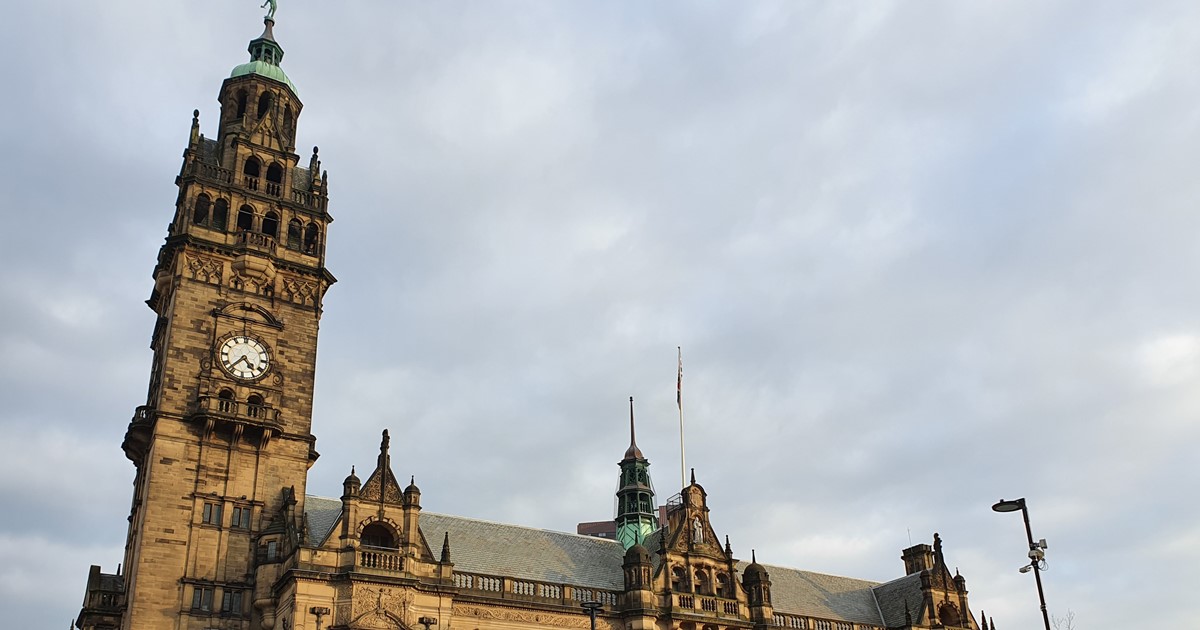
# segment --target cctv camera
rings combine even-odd
[[[1030,565],[1025,565],[1020,568],[1019,571],[1021,574],[1027,573],[1032,570],[1032,566]]]

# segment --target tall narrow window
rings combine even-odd
[[[257,116],[261,119],[268,113],[271,107],[272,101],[271,92],[264,92],[259,96]]]
[[[288,222],[287,239],[287,247],[293,249],[299,250],[301,248],[302,232],[302,223],[297,219],[293,219]]]
[[[281,196],[283,173],[283,167],[276,162],[272,162],[267,168],[265,177],[267,181],[266,188],[266,193],[276,196]]]
[[[193,215],[192,222],[197,225],[209,225],[209,214],[211,202],[210,197],[206,194],[202,193],[196,198]]]
[[[213,207],[211,224],[212,228],[221,231],[226,231],[228,223],[228,208],[229,204],[227,200],[223,199],[217,199]]]
[[[237,218],[237,229],[243,231],[253,231],[254,215],[253,208],[248,205],[243,205],[239,210]]]
[[[284,135],[290,144],[295,139],[293,134],[294,130],[293,113],[290,105],[286,105],[284,112],[283,125]]]
[[[260,164],[256,158],[251,157],[246,160],[243,169],[244,179],[244,183],[247,188],[251,190],[259,190]]]
[[[278,239],[279,218],[278,214],[273,211],[268,211],[264,217],[262,223],[262,232]]]
[[[236,115],[238,119],[244,117],[247,105],[247,93],[243,90],[239,90],[237,97],[237,104]]]
[[[319,228],[313,223],[309,223],[306,229],[304,239],[304,249],[305,253],[316,254],[319,246]]]

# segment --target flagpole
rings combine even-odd
[[[678,356],[677,387],[677,404],[679,412],[680,440],[681,466],[681,489],[686,487],[686,473],[684,438],[684,417],[682,405],[682,362],[681,347],[677,346]]]

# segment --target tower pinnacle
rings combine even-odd
[[[648,472],[649,463],[636,444],[633,400],[630,396],[630,445],[619,464],[621,474],[617,494],[617,512],[615,518],[617,529],[617,538],[626,550],[641,542],[658,527],[653,489]]]

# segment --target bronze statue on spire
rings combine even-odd
[[[277,8],[277,4],[276,0],[266,0],[260,8],[267,8],[269,5],[269,9],[265,19],[274,20],[274,16]]]

